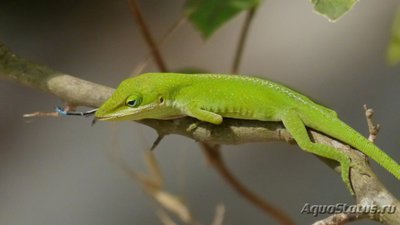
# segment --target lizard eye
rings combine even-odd
[[[129,102],[128,100],[126,104],[131,107],[132,107],[136,106],[136,102],[138,101],[135,100],[130,100]]]
[[[141,103],[141,99],[140,97],[136,95],[133,95],[131,96],[126,99],[126,106],[132,107],[132,108],[137,106]]]

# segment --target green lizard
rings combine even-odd
[[[270,81],[252,77],[233,75],[210,74],[147,73],[123,81],[114,93],[98,110],[95,115],[97,119],[110,121],[125,120],[158,119],[164,120],[188,116],[217,125],[222,123],[224,117],[240,119],[267,121],[282,121],[285,127],[303,150],[326,158],[338,161],[341,165],[341,175],[343,180],[353,195],[349,174],[352,163],[347,155],[330,146],[312,142],[307,132],[306,127],[314,129],[328,135],[354,147],[373,159],[400,180],[400,165],[376,146],[356,131],[339,119],[335,111],[315,103],[308,98],[282,85]]]

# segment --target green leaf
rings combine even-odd
[[[327,17],[331,22],[335,22],[336,21],[340,18],[347,12],[352,9],[354,5],[359,1],[357,0],[311,0],[311,3],[314,4],[314,10],[318,13],[322,15]]]
[[[391,66],[400,62],[400,7],[397,11],[395,18],[393,22],[392,29],[391,37],[387,51],[387,61]]]
[[[209,38],[219,27],[229,20],[242,11],[255,7],[259,4],[260,0],[187,0],[184,11],[186,16],[195,26],[202,34],[205,38]]]

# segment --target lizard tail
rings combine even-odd
[[[371,142],[362,135],[349,126],[343,122],[339,120],[341,124],[340,128],[342,135],[338,134],[333,136],[342,141],[348,144],[362,152],[371,158],[397,178],[400,181],[400,165],[393,159],[382,150],[373,143]]]

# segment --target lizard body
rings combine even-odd
[[[282,121],[285,127],[293,137],[301,149],[314,154],[337,161],[341,164],[341,177],[349,189],[353,193],[349,177],[349,173],[352,166],[351,161],[347,155],[330,146],[312,142],[307,132],[306,127],[316,130],[352,146],[370,157],[400,180],[400,166],[393,159],[363,136],[339,119],[335,111],[318,104],[303,95],[280,84],[259,78],[235,75],[213,74],[187,74],[165,73],[147,73],[123,81],[107,102],[102,105],[96,113],[97,120],[129,120],[152,119],[170,119],[188,116],[217,125],[222,123],[224,117],[229,118],[268,121]]]

